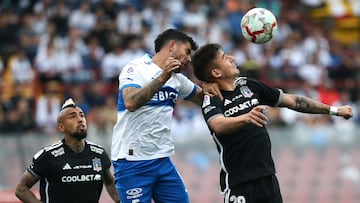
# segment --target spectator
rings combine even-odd
[[[34,15],[30,13],[26,13],[22,16],[24,17],[21,19],[21,27],[19,28],[18,35],[20,45],[20,49],[24,49],[26,54],[29,58],[31,61],[35,57],[37,50],[38,45],[40,41],[40,34],[36,32],[36,31],[33,26],[34,16]]]
[[[36,108],[35,117],[36,124],[39,131],[46,134],[53,135],[56,133],[57,117],[58,113],[60,109],[60,101],[61,99],[58,94],[61,93],[59,87],[60,84],[58,82],[50,81],[51,82],[47,82],[44,86],[44,90],[43,94],[38,97],[35,104]]]
[[[101,79],[105,82],[113,82],[117,80],[117,76],[121,72],[124,63],[120,57],[124,49],[119,43],[117,44],[112,46],[112,48],[110,52],[106,53],[102,61],[101,68]]]
[[[54,47],[56,50],[60,50],[64,48],[66,44],[64,40],[64,37],[60,35],[59,34],[57,30],[56,24],[53,22],[49,22],[46,27],[46,28],[45,32],[41,33],[39,45],[38,43],[38,53],[40,49],[41,50],[46,49],[46,48],[48,45],[50,40],[52,40],[54,45]]]
[[[88,34],[95,25],[96,21],[95,15],[91,12],[91,6],[89,0],[84,0],[86,1],[82,1],[79,8],[73,11],[69,17],[69,20],[68,25],[71,27],[75,27],[80,30],[80,35],[83,37],[87,36]]]
[[[53,23],[54,23],[55,26],[58,33],[61,37],[63,37],[67,34],[68,30],[68,17],[70,14],[70,10],[68,6],[66,5],[64,1],[57,1],[55,7],[53,7],[50,11],[50,16],[49,21]]]
[[[75,48],[77,52],[81,53],[82,55],[85,54],[87,49],[86,46],[84,39],[86,38],[82,37],[81,37],[79,28],[74,27],[69,27],[68,33],[64,39],[64,47],[67,47],[70,43],[74,44],[74,48]]]
[[[199,33],[206,29],[207,18],[205,12],[201,9],[201,5],[199,1],[194,1],[186,0],[185,3],[185,10],[181,13],[180,18],[182,19],[179,19],[182,27],[193,28],[195,33]]]
[[[87,41],[86,46],[86,50],[83,56],[83,60],[85,68],[86,69],[90,71],[92,71],[92,73],[94,76],[94,78],[92,79],[98,80],[98,76],[100,73],[101,66],[101,62],[103,59],[105,55],[105,51],[103,47],[99,42],[99,40],[95,37],[90,37]]]
[[[77,105],[82,109],[85,114],[88,114],[90,111],[91,107],[89,103],[86,99],[84,94],[85,90],[84,92],[86,86],[85,86],[82,84],[73,84],[69,90],[70,91],[65,93],[65,98],[70,98],[70,97],[77,101]]]
[[[27,56],[25,51],[21,48],[19,48],[15,54],[11,56],[8,62],[8,66],[10,73],[11,71],[11,76],[14,83],[14,85],[21,84],[30,84],[30,85],[34,82],[35,76],[35,74],[30,60]]]
[[[80,50],[76,49],[76,42],[71,40],[72,41],[69,41],[67,46],[66,49],[61,52],[59,56],[62,63],[61,72],[62,80],[67,83],[80,83],[89,82],[92,80],[93,76],[91,70],[85,69],[82,56]]]
[[[35,58],[35,66],[39,75],[40,82],[45,83],[51,80],[54,80],[61,81],[61,73],[64,61],[61,61],[60,52],[55,46],[55,40],[52,36],[47,42],[47,44],[45,48],[39,49]]]
[[[123,8],[118,14],[116,20],[116,25],[117,31],[121,34],[125,35],[130,34],[134,34],[141,33],[142,31],[143,23],[143,19],[141,13],[138,12],[135,7],[132,3],[125,3]]]
[[[131,59],[139,57],[144,55],[145,53],[142,42],[140,36],[131,34],[132,35],[127,35],[123,37],[123,41],[124,43],[122,47],[123,47],[123,50],[119,56],[118,60],[118,64],[120,67],[124,67],[128,61],[132,60]]]
[[[112,133],[114,124],[116,123],[117,117],[116,112],[117,108],[116,99],[113,95],[106,95],[104,105],[100,106],[94,106],[89,113],[89,136],[91,136],[93,140],[97,142],[102,143],[103,137],[98,135],[104,135],[104,136],[113,134]]]
[[[109,37],[109,33],[116,31],[115,24],[115,20],[107,13],[105,13],[105,11],[103,7],[96,7],[95,13],[96,17],[96,23],[94,27],[89,35],[90,38],[96,38],[99,42],[100,45],[107,48],[110,45],[108,37]]]
[[[9,54],[14,52],[16,48],[17,40],[17,34],[15,33],[18,33],[19,27],[18,23],[17,23],[15,14],[10,10],[6,10],[1,12],[0,13],[0,54],[4,56],[6,58]]]
[[[31,132],[31,131],[35,130],[35,123],[33,118],[34,112],[33,113],[34,98],[30,96],[24,94],[23,90],[26,85],[20,84],[15,86],[15,90],[12,96],[7,100],[3,101],[2,106],[3,110],[5,114],[3,121],[2,129],[1,131],[5,133]]]
[[[91,83],[90,83],[88,87],[85,91],[84,94],[86,99],[85,99],[89,104],[92,107],[100,107],[104,105],[105,103],[105,99],[106,95],[113,95],[111,94],[113,93],[108,91],[106,86],[103,82],[99,81],[95,81]]]

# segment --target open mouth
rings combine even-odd
[[[76,128],[79,130],[86,130],[86,126],[84,125],[80,125]]]

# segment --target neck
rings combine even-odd
[[[233,79],[227,79],[229,80],[224,80],[216,81],[216,82],[219,86],[220,90],[228,91],[232,91],[235,90],[236,86],[235,84],[235,80]]]
[[[74,152],[79,153],[83,151],[85,147],[85,143],[84,139],[79,140],[77,139],[73,139],[65,138],[65,143],[68,147],[74,151]]]
[[[165,62],[168,57],[169,59],[169,56],[160,52],[159,52],[153,56],[152,60],[156,65],[162,69],[164,69],[165,65]]]

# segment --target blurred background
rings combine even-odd
[[[289,203],[360,203],[360,95],[360,1],[356,0],[152,0],[2,0],[0,5],[0,203],[19,202],[14,195],[16,185],[34,154],[42,147],[63,138],[56,130],[56,116],[64,99],[71,97],[86,112],[88,124],[88,138],[102,145],[110,152],[112,128],[116,120],[118,75],[128,61],[147,52],[153,54],[153,42],[157,34],[168,28],[177,28],[189,34],[201,45],[210,42],[220,43],[228,53],[233,54],[242,75],[253,77],[269,85],[280,88],[287,92],[307,96],[330,105],[351,105],[355,116],[349,121],[326,115],[303,115],[284,109],[271,109],[267,112],[271,120],[268,126],[273,147],[273,154],[284,202]],[[184,179],[193,203],[218,203],[223,201],[219,191],[219,168],[217,151],[198,107],[188,102],[178,101],[174,114],[173,134],[176,142],[176,155],[172,157]],[[272,40],[264,45],[250,44],[242,38],[239,24],[245,12],[255,6],[268,8],[276,15],[278,22],[278,31]],[[100,202],[112,202],[104,191]],[[190,68],[183,73],[196,81]],[[36,184],[33,191],[39,191]]]

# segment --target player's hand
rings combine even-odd
[[[217,96],[222,100],[223,100],[223,96],[222,96],[221,92],[217,83],[204,83],[202,84],[203,94],[205,94],[211,96]]]
[[[161,72],[160,79],[166,81],[171,77],[172,73],[179,69],[181,65],[181,64],[180,60],[176,59],[175,58],[171,56],[172,57],[168,57],[165,61],[165,63],[163,67],[163,71]]]
[[[337,107],[337,114],[335,115],[340,116],[346,119],[351,119],[349,118],[353,117],[352,107],[348,106],[349,105],[344,106],[341,106]]]
[[[259,127],[262,127],[268,124],[267,123],[268,118],[264,113],[264,111],[268,108],[265,106],[261,105],[253,108],[249,113],[245,114],[246,115],[245,120],[246,123],[251,123]]]
[[[168,72],[172,72],[171,73],[179,69],[181,65],[181,61],[171,56],[172,57],[168,57],[165,61],[165,64],[164,71]]]

